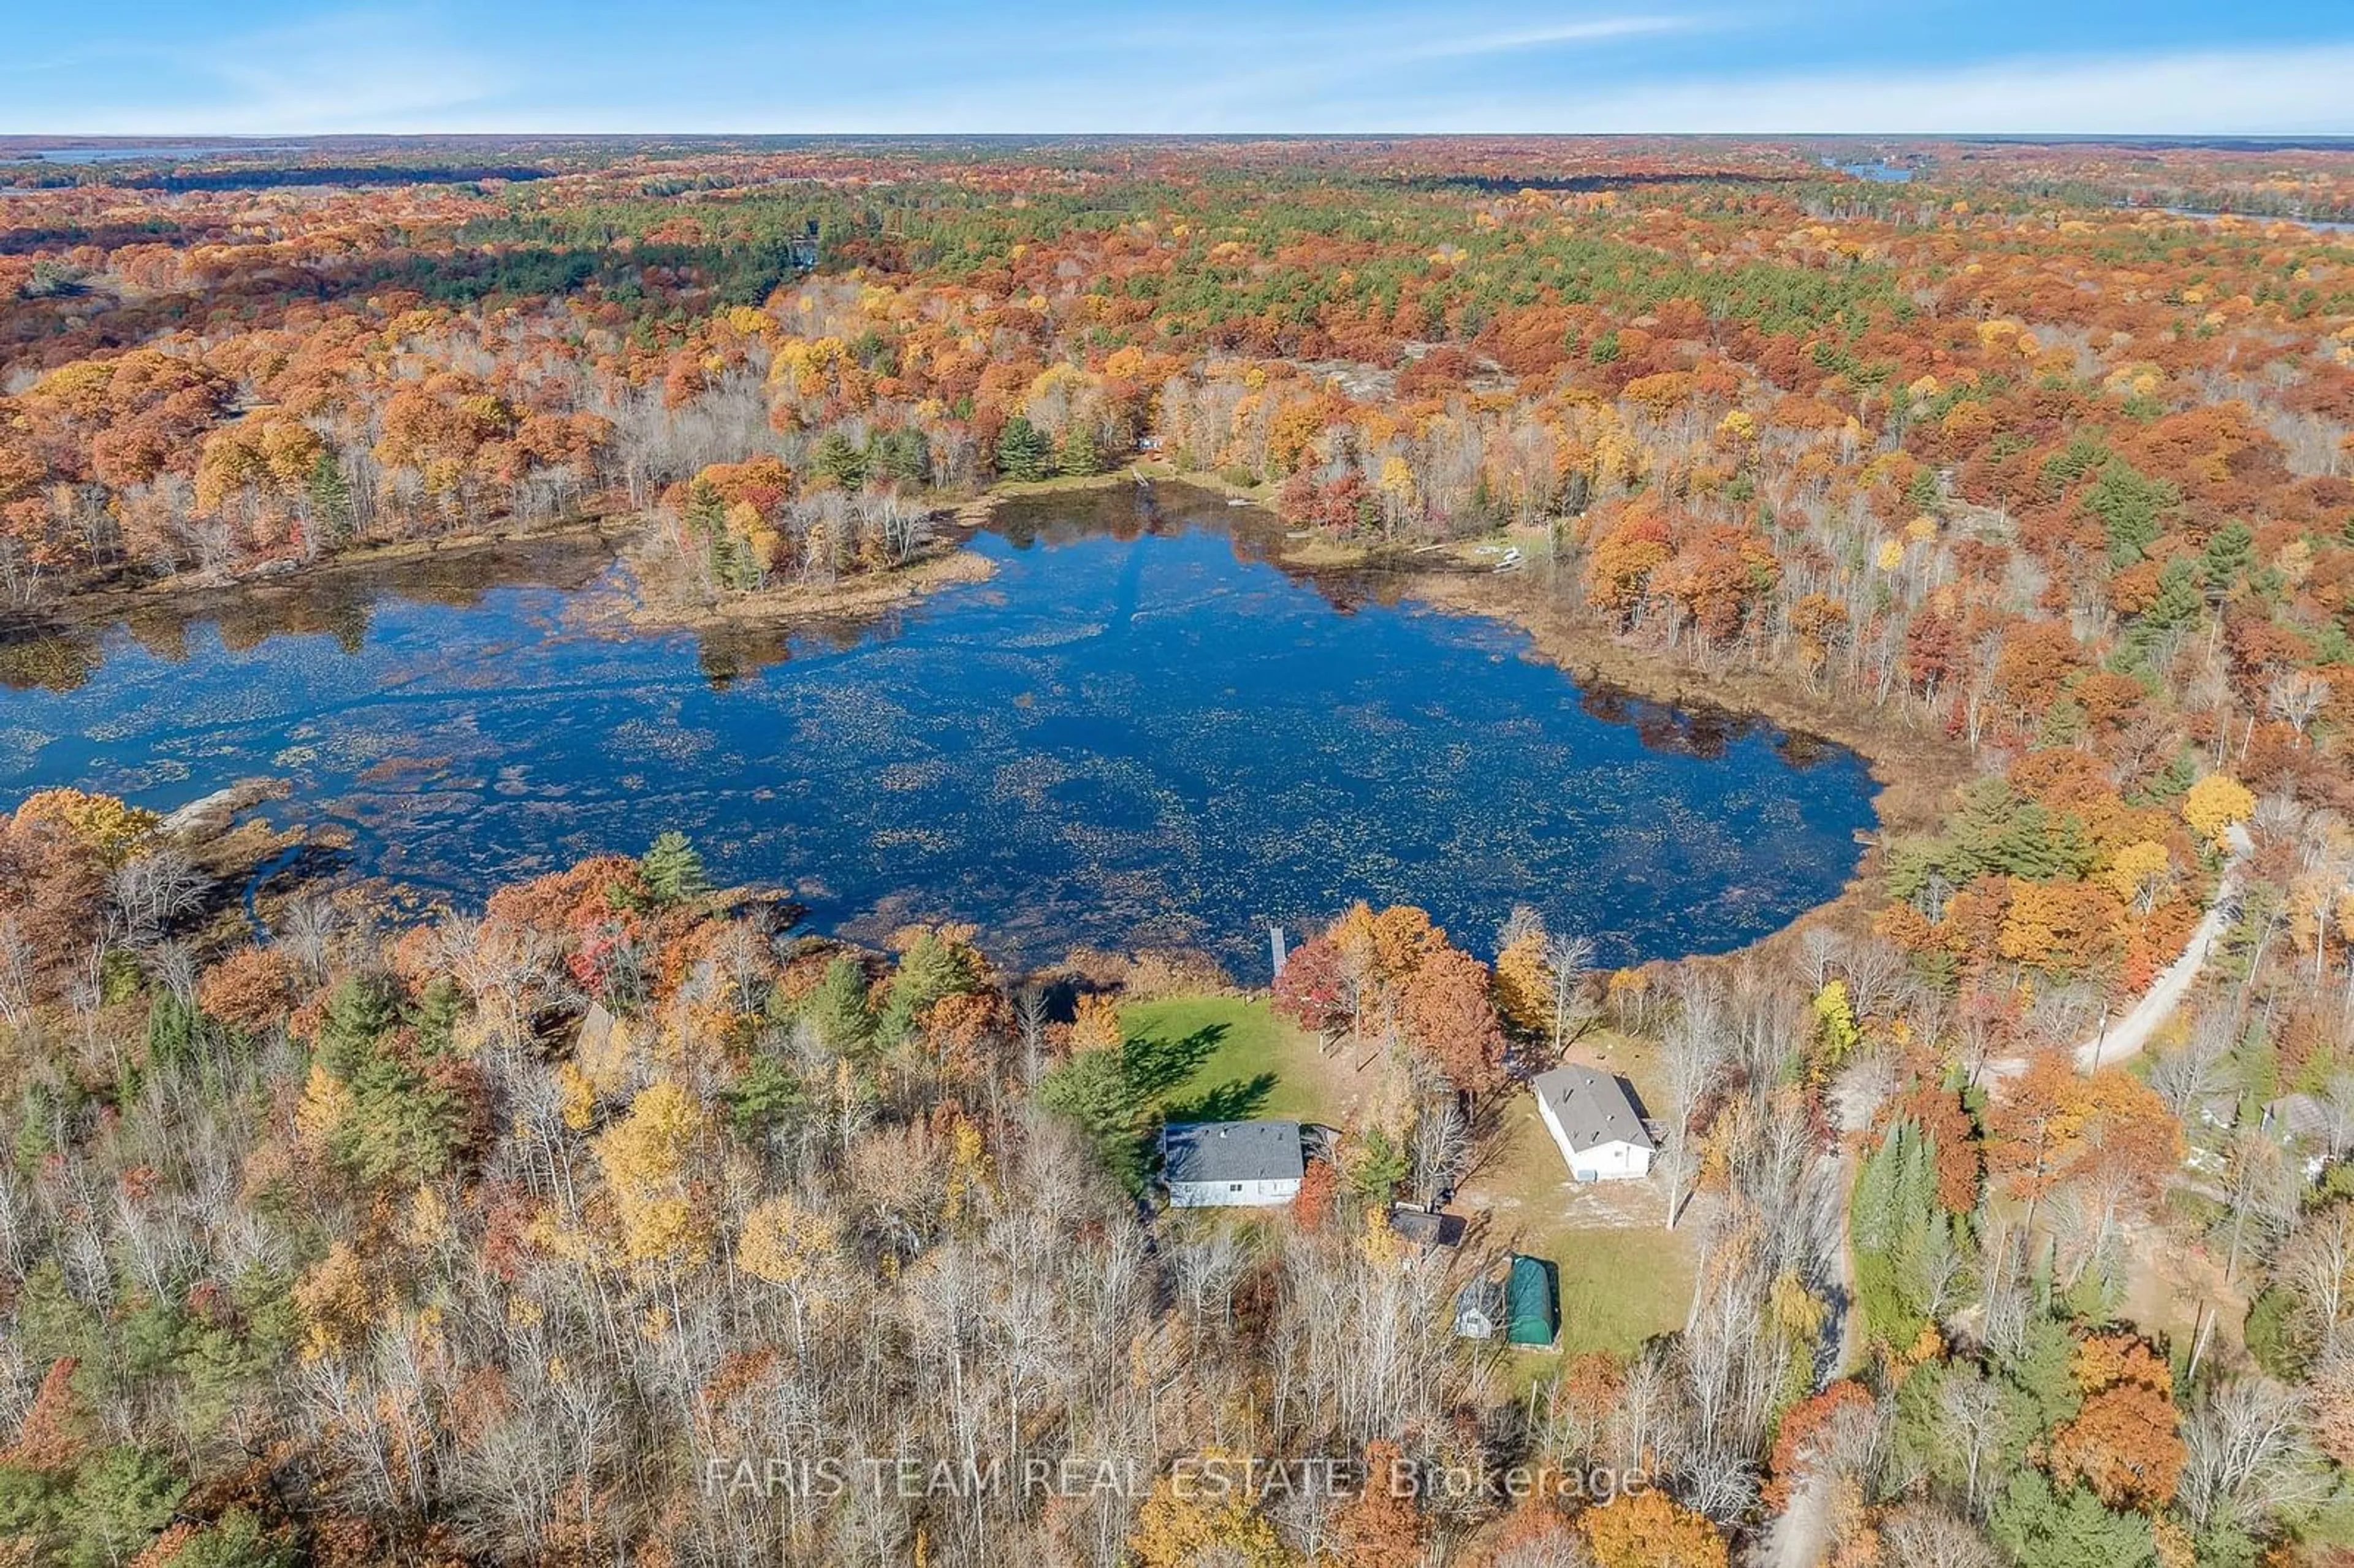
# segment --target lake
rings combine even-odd
[[[2324,233],[2354,233],[2354,222],[2276,215],[2262,215],[2197,209],[2176,207],[2163,207],[2156,209],[2172,216],[2205,220],[2231,217],[2250,225],[2262,226],[2275,223],[2285,223]],[[2127,205],[2126,210],[2140,211],[2152,210]]]
[[[1008,509],[970,544],[997,572],[858,628],[709,636],[630,628],[624,570],[576,544],[551,543],[253,589],[127,624],[0,645],[0,800],[69,782],[164,810],[258,774],[292,783],[264,814],[335,843],[340,870],[470,905],[501,883],[684,829],[723,880],[776,883],[806,905],[811,928],[871,940],[916,917],[968,920],[1008,959],[1048,962],[1074,947],[1197,946],[1245,978],[1264,979],[1267,921],[1298,931],[1354,900],[1417,903],[1477,951],[1517,901],[1594,938],[1611,963],[1740,947],[1836,895],[1855,864],[1874,789],[1861,758],[1841,748],[1713,711],[1676,711],[1574,683],[1505,624],[1418,608],[1384,574],[1311,576],[1273,563],[1281,536],[1202,493],[1164,486],[1060,496]]]

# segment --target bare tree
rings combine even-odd
[[[2252,1223],[2261,1237],[2277,1234],[2294,1221],[2302,1192],[2302,1178],[2276,1137],[2260,1127],[2243,1127],[2234,1132],[2226,1146],[2222,1192],[2230,1223],[2225,1274],[2227,1281],[2235,1277]]]
[[[1842,967],[1849,980],[1850,1001],[1858,1017],[1879,1014],[1907,971],[1907,961],[1903,953],[1892,943],[1878,938],[1870,938],[1852,944]]]
[[[1819,992],[1828,981],[1833,969],[1840,966],[1848,948],[1848,940],[1844,933],[1828,923],[1818,923],[1806,928],[1802,935],[1801,945],[1811,976],[1811,988]]]
[[[20,1028],[31,1018],[37,956],[14,913],[0,913],[0,1022]]]
[[[2188,1122],[2200,1107],[2220,1086],[2228,1042],[2216,1037],[2214,1030],[2196,1031],[2183,1045],[2160,1057],[2151,1065],[2148,1083],[2177,1118]]]
[[[2320,1207],[2283,1245],[2273,1266],[2274,1281],[2286,1287],[2318,1344],[2318,1360],[2335,1356],[2343,1341],[2346,1319],[2354,1313],[2354,1206],[2341,1202]]]
[[[1979,1471],[1984,1459],[1999,1443],[2004,1429],[2003,1402],[1998,1386],[1974,1369],[1955,1368],[1942,1380],[1939,1389],[1939,1417],[1953,1446],[1963,1457],[1966,1480],[1966,1507],[1974,1516],[1978,1510]]]
[[[1697,1163],[1692,1119],[1721,1073],[1726,1054],[1721,1003],[1708,991],[1695,986],[1667,1030],[1662,1043],[1663,1101],[1659,1107],[1662,1136],[1659,1160],[1664,1189],[1666,1227],[1672,1229],[1680,1217]]]
[[[1587,937],[1557,934],[1547,936],[1543,953],[1552,984],[1553,1037],[1553,1056],[1558,1059],[1567,1041],[1582,1032],[1596,1012],[1585,993],[1585,986],[1595,959],[1595,945]]]
[[[1186,1239],[1170,1249],[1169,1255],[1181,1298],[1197,1319],[1206,1320],[1214,1317],[1223,1328],[1230,1319],[1234,1292],[1251,1262],[1233,1226],[1212,1225],[1201,1235]]]
[[[2290,725],[2301,739],[2314,719],[2327,704],[2332,689],[2329,681],[2306,670],[2292,670],[2280,674],[2270,683],[2265,695],[2266,709],[2276,718]]]
[[[1513,906],[1506,919],[1497,927],[1494,945],[1499,952],[1532,935],[1543,937],[1547,928],[1541,914],[1532,905],[1519,903]]]
[[[211,882],[182,850],[168,846],[133,855],[109,874],[109,888],[124,942],[133,947],[148,947],[160,940],[175,921],[198,908]]]
[[[1031,985],[1017,995],[1015,1005],[1016,1025],[1023,1051],[1023,1077],[1025,1085],[1034,1088],[1044,1070],[1048,1008],[1045,994],[1042,989]]]
[[[302,967],[308,980],[315,986],[323,979],[334,938],[341,921],[332,900],[317,891],[307,891],[289,903],[279,923],[276,938]]]
[[[2323,1116],[2323,1136],[2326,1153],[2332,1160],[2342,1158],[2354,1145],[2354,1072],[2340,1071],[2331,1076],[2317,1102]]]
[[[2234,1378],[2201,1393],[2184,1427],[2185,1457],[2178,1495],[2191,1523],[2201,1531],[2220,1527],[2257,1533],[2269,1519],[2318,1501],[2332,1490],[2327,1470],[2305,1432],[2303,1399],[2296,1392],[2262,1377]]]
[[[196,956],[185,943],[167,940],[158,943],[147,955],[147,968],[152,978],[185,1006],[194,1006],[198,975]]]
[[[1426,1099],[1416,1120],[1410,1151],[1413,1169],[1413,1183],[1419,1202],[1426,1209],[1436,1207],[1438,1192],[1451,1188],[1460,1177],[1469,1154],[1469,1125],[1455,1097]]]
[[[495,1005],[503,1040],[512,1045],[521,1040],[525,1000],[544,985],[553,953],[545,932],[518,927],[507,919],[455,914],[445,918],[434,932],[438,946],[450,970],[480,1003]]]
[[[2004,1559],[1986,1538],[1969,1522],[1929,1503],[1907,1503],[1889,1512],[1880,1524],[1882,1550],[1880,1561],[1890,1568],[1999,1568]]]

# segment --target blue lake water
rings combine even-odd
[[[1007,959],[1047,962],[1076,945],[1203,947],[1246,978],[1263,978],[1266,921],[1299,928],[1356,899],[1416,902],[1479,951],[1516,901],[1596,938],[1610,962],[1729,948],[1763,936],[1837,893],[1855,864],[1874,786],[1853,753],[1712,711],[1680,712],[1578,686],[1503,624],[1416,608],[1381,577],[1309,577],[1269,563],[1276,542],[1198,493],[1163,486],[1156,503],[1117,492],[1013,513],[970,543],[998,571],[854,630],[713,639],[624,626],[625,578],[602,557],[452,559],[387,578],[340,577],[212,603],[197,618],[13,642],[0,657],[0,804],[68,782],[164,810],[258,774],[292,783],[267,813],[338,843],[341,870],[471,904],[502,882],[685,830],[725,879],[776,883],[805,903],[811,927],[869,939],[918,916],[971,920]]]

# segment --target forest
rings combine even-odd
[[[957,513],[1008,493],[1180,475],[1271,511],[1299,560],[1379,566],[1638,689],[1712,697],[1855,745],[1883,780],[1882,826],[1845,896],[1735,955],[1615,969],[1525,908],[1450,932],[1413,905],[1334,908],[1262,992],[1183,951],[1090,952],[1016,972],[982,929],[919,921],[871,946],[802,929],[774,889],[715,886],[701,850],[661,820],[567,868],[408,916],[370,886],[283,879],[247,898],[275,842],[68,788],[0,806],[0,1563],[122,1565],[792,1563],[1561,1568],[2267,1568],[2354,1562],[2354,242],[2353,154],[2291,145],[1473,138],[349,141],[99,163],[0,162],[0,689],[83,679],[39,652],[77,616],[438,545],[623,526],[646,579],[702,608],[822,603],[938,561]],[[1687,1271],[1655,1322],[1541,1356],[1481,1350],[1453,1331],[1460,1264],[1401,1238],[1396,1214],[1511,1181],[1533,1074],[1593,1059],[1635,1079],[1658,1144],[1635,1234]],[[1198,1072],[1247,1016],[1310,1078],[1352,1061],[1363,1083],[1288,1206],[1243,1218],[1166,1208],[1153,1170],[1160,1127],[1219,1109]],[[1458,569],[1508,546],[1518,571]]]

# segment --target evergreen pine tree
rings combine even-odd
[[[1897,1147],[1892,1137],[1863,1161],[1850,1202],[1850,1237],[1858,1251],[1884,1252],[1892,1245],[1895,1232],[1895,1198]]]
[[[463,992],[456,981],[449,976],[439,976],[426,985],[408,1014],[417,1033],[419,1051],[429,1057],[447,1054],[454,1042],[455,1025],[463,1010]]]
[[[706,480],[697,478],[690,483],[684,511],[684,521],[696,535],[708,542],[724,537],[726,531],[726,504],[716,489]]]
[[[147,1061],[152,1069],[164,1069],[183,1065],[192,1059],[197,1017],[196,1011],[169,990],[160,991],[151,1001],[145,1037]]]
[[[74,1564],[118,1563],[132,1561],[168,1524],[188,1488],[164,1457],[124,1446],[114,1448],[81,1468],[62,1510],[62,1521],[70,1537],[62,1560]]]
[[[714,541],[711,553],[713,575],[721,586],[732,590],[748,592],[759,587],[760,574],[750,542],[731,532],[726,532]]]
[[[1933,514],[1942,499],[1935,471],[1924,467],[1916,472],[1907,488],[1906,498],[1908,505],[1919,514]]]
[[[870,472],[917,483],[926,482],[930,475],[930,455],[928,443],[922,431],[911,427],[904,427],[876,435],[870,443],[867,455],[867,468]]]
[[[927,930],[902,954],[892,980],[879,1027],[886,1041],[906,1039],[924,1012],[945,997],[972,989],[977,980],[966,951]]]
[[[398,1010],[391,981],[380,976],[355,975],[343,982],[330,998],[315,1044],[319,1062],[334,1078],[349,1083],[373,1054],[377,1039],[398,1021]]]
[[[339,1164],[371,1184],[397,1178],[410,1181],[440,1176],[447,1169],[456,1143],[461,1110],[451,1091],[418,1071],[396,1054],[380,1053],[371,1055],[347,1081],[353,1098],[348,1113],[336,1123],[328,1137],[328,1150]]]
[[[1955,851],[1954,881],[1965,883],[1987,872],[2013,870],[2014,836],[2021,802],[2006,783],[1997,779],[1979,779],[1966,788],[1951,832]]]
[[[1108,1171],[1131,1193],[1142,1191],[1144,1170],[1142,1135],[1147,1098],[1130,1075],[1121,1051],[1113,1047],[1080,1051],[1041,1080],[1038,1095],[1039,1104],[1073,1123],[1089,1139]]]
[[[830,432],[820,441],[813,465],[816,472],[843,491],[851,492],[858,490],[865,481],[867,467],[867,454],[839,430]]]
[[[997,467],[1003,477],[1016,481],[1034,481],[1048,478],[1052,471],[1052,453],[1045,437],[1023,415],[1015,415],[1003,428],[996,450]]]
[[[2041,1471],[2027,1467],[2017,1474],[1988,1513],[1988,1531],[2020,1568],[2075,1568],[2079,1565],[2102,1564],[2108,1568],[2156,1568],[2158,1559],[2149,1520],[2137,1513],[2112,1511],[2089,1489],[2079,1486],[2059,1494]]]
[[[805,1087],[779,1055],[765,1051],[756,1055],[739,1078],[725,1094],[733,1122],[740,1132],[755,1136],[789,1126],[801,1116],[810,1102]]]
[[[1064,437],[1057,457],[1058,466],[1063,473],[1084,476],[1100,473],[1105,466],[1094,432],[1084,425],[1074,424]]]
[[[640,860],[640,872],[657,906],[669,906],[708,891],[710,886],[702,857],[684,834],[674,830],[662,832]]]
[[[868,984],[861,964],[848,958],[836,958],[827,966],[817,985],[801,1003],[798,1013],[811,1023],[827,1048],[841,1054],[855,1054],[874,1036],[875,1022],[868,1005]]]
[[[2111,561],[2117,566],[2128,566],[2141,560],[2163,530],[2163,515],[2179,503],[2180,493],[2171,482],[2145,476],[2122,459],[2112,459],[2103,466],[2098,479],[2084,504],[2103,522],[2108,536]]]
[[[307,493],[317,544],[330,547],[345,543],[351,532],[354,517],[349,484],[333,454],[322,450],[307,481]]]
[[[2219,604],[2228,598],[2253,567],[2254,558],[2253,533],[2246,524],[2234,521],[2217,530],[2211,537],[2202,556],[2202,574],[2205,591],[2210,602]]]
[[[2194,622],[2202,606],[2199,569],[2186,556],[2174,556],[2161,571],[2155,598],[2141,617],[2141,624],[2160,632],[2169,631]]]

